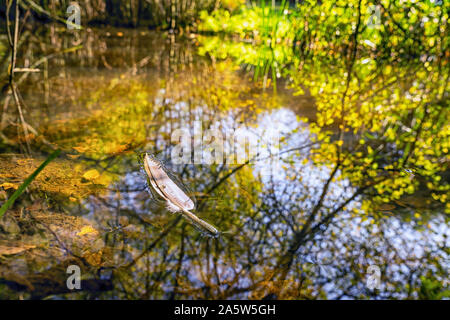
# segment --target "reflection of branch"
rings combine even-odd
[[[20,100],[18,89],[18,86],[27,78],[30,73],[40,71],[37,67],[51,58],[59,54],[75,51],[82,47],[81,45],[65,49],[48,55],[39,59],[27,68],[15,68],[18,42],[18,30],[19,22],[18,24],[19,12],[16,11],[16,21],[14,29],[14,37],[11,37],[11,48],[12,50],[10,67],[9,84],[10,90],[6,96],[0,126],[1,130],[3,127],[4,117],[9,101],[10,94],[12,95],[18,110],[20,120],[22,125],[28,152],[32,152],[29,143],[29,132],[39,137],[39,133],[29,124],[25,120],[23,114],[23,104]],[[50,147],[51,149],[55,149],[53,145],[43,137],[42,138],[43,143]],[[23,72],[23,74],[16,80],[13,75],[18,72]],[[9,22],[9,15],[7,15],[8,34],[8,38],[10,37]],[[5,142],[8,142],[7,138],[2,134],[0,135]],[[10,7],[9,1],[8,3]]]
[[[72,252],[58,236],[56,232],[51,229],[48,225],[41,220],[37,220],[31,212],[29,214],[32,219],[35,223],[38,223],[47,229],[54,237],[57,242],[64,251],[68,254],[80,260],[86,266],[90,266],[90,265],[84,257],[80,256],[77,255]]]
[[[171,294],[172,298],[174,297],[177,291],[179,285],[179,281],[178,280],[179,276],[182,266],[185,253],[185,240],[184,242],[185,236],[185,225],[186,227],[185,223],[182,228],[182,232],[180,238],[181,245],[180,252],[176,269],[174,280],[174,288],[172,293]]]
[[[67,53],[75,51],[83,47],[82,45],[76,45],[78,46],[71,47],[60,51],[54,52],[37,60],[37,61],[32,64],[31,63],[30,69],[35,69],[41,64],[47,61],[55,56],[63,53]],[[26,72],[18,79],[16,83],[19,84],[23,82],[29,74],[29,72]]]
[[[406,37],[406,38],[410,38],[414,41],[420,43],[421,43],[421,40],[415,37],[415,35],[406,31],[401,25],[401,24],[396,21],[393,16],[389,10],[385,8],[381,1],[378,0],[377,3],[383,10],[387,14],[394,24],[396,26],[403,32]]]
[[[24,119],[20,101],[17,92],[17,90],[15,85],[12,81],[10,84],[15,103],[16,103],[18,109],[20,120],[22,124],[23,129],[28,152],[31,153],[31,148],[29,142],[28,138],[29,140],[28,126],[25,121]]]
[[[308,229],[304,226],[300,232],[295,235],[288,251],[281,257],[280,261],[272,274],[272,279],[277,276],[278,273],[281,272],[280,280],[285,280],[295,257],[295,254],[301,245],[312,239],[316,235],[320,232],[321,227],[327,226],[336,215],[346,206],[353,201],[366,190],[386,180],[384,176],[381,180],[375,181],[357,189],[353,194],[330,213],[315,224],[312,228]],[[319,212],[321,205],[330,183],[337,171],[338,166],[337,164],[334,171],[333,171],[323,189],[320,199],[313,210],[314,216],[312,213],[305,225],[309,223],[309,226],[312,222],[312,218]],[[283,288],[281,287],[277,288],[278,292]]]
[[[281,258],[277,268],[282,268],[282,274],[281,279],[284,280],[291,265],[295,254],[304,241],[308,231],[311,231],[310,226],[312,224],[314,219],[321,208],[324,200],[329,188],[331,182],[337,173],[340,166],[338,162],[335,167],[322,189],[322,192],[318,201],[301,230],[295,233],[288,250]]]
[[[68,20],[62,18],[58,16],[54,15],[47,11],[43,8],[31,0],[25,0],[32,8],[38,12],[46,15],[52,19],[53,19],[68,26],[70,25],[71,26],[78,29],[82,29],[83,28],[79,25],[73,23]]]
[[[9,1],[7,0],[6,9],[6,24],[7,34],[8,42],[11,47],[13,47],[13,44],[11,32],[9,26],[10,22],[9,18],[10,10],[12,3],[12,1]]]
[[[39,72],[42,70],[35,68],[15,68],[14,71],[15,73],[20,72]]]
[[[211,193],[232,175],[247,165],[251,162],[256,161],[260,161],[268,159],[272,157],[270,155],[264,158],[260,158],[258,159],[259,154],[258,154],[253,158],[248,160],[244,163],[238,166],[232,170],[226,175],[223,177],[214,185],[206,192],[206,194],[210,194]],[[299,147],[297,147],[286,150],[279,152],[279,155],[290,152],[294,151],[298,151],[316,144],[315,142]]]
[[[163,239],[170,231],[170,230],[178,224],[182,217],[181,215],[178,215],[160,234],[152,243],[145,248],[141,254],[140,254],[135,258],[128,264],[120,268],[122,268],[127,269],[135,265],[138,261],[140,259],[144,256],[157,245],[159,241]]]
[[[10,33],[9,26],[9,14],[7,16],[7,23],[8,35],[12,51],[11,54],[11,61],[10,68],[9,83],[13,96],[15,102],[18,110],[20,120],[22,124],[24,134],[27,147],[27,150],[30,154],[31,150],[28,139],[29,137],[28,133],[28,129],[24,119],[22,110],[21,103],[18,96],[17,89],[14,82],[14,75],[16,62],[18,41],[19,25],[19,4],[20,0],[16,0],[15,7],[15,13],[14,34],[12,38]],[[7,12],[9,13],[9,8]],[[10,5],[7,6],[10,7]]]
[[[18,32],[19,14],[19,10],[18,8],[19,4],[19,0],[15,2],[15,16],[14,31],[14,35],[12,39],[9,29],[9,18],[7,15],[7,22],[8,32],[10,44],[12,50],[11,57],[11,62],[9,79],[10,85],[13,81],[13,78],[16,61],[16,57],[18,40]]]
[[[417,129],[416,134],[413,142],[411,147],[410,148],[408,153],[402,160],[402,167],[405,167],[409,158],[414,151],[417,142],[419,138],[423,128],[423,124],[424,124],[426,119],[427,119],[429,114],[428,109],[428,104],[426,104],[425,107],[425,113],[422,119],[421,120],[418,130]]]
[[[343,142],[345,127],[344,129],[345,121],[345,99],[346,99],[352,77],[352,71],[356,58],[358,46],[358,39],[359,29],[361,22],[361,4],[362,0],[359,0],[358,5],[358,16],[355,31],[353,34],[353,46],[350,59],[349,60],[347,68],[347,77],[346,86],[341,99],[341,122],[339,125],[339,140]],[[339,160],[342,151],[343,143],[339,148],[338,155]]]

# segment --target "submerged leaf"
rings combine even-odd
[[[23,245],[19,247],[7,246],[0,245],[0,256],[3,255],[12,255],[21,253],[27,250],[32,249],[36,247],[35,245]]]
[[[82,236],[88,234],[95,234],[97,233],[97,229],[96,231],[92,226],[84,226],[81,230],[81,231],[77,233],[77,236]]]

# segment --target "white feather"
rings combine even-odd
[[[188,210],[194,210],[195,205],[191,198],[170,178],[163,168],[160,162],[152,158],[146,153],[144,157],[144,168],[149,178],[152,187],[167,203],[168,210],[172,212],[179,212],[196,226],[201,229],[206,231],[213,236],[217,236],[219,233],[217,229],[208,223],[202,220]]]
[[[193,201],[188,197],[184,191],[180,189],[176,183],[169,177],[162,167],[160,163],[154,160],[146,153],[144,160],[144,167],[146,171],[149,176],[152,186],[158,194],[166,200],[171,202],[181,209],[188,210],[192,210],[195,206]]]

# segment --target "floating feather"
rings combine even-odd
[[[168,209],[172,212],[179,212],[195,226],[209,235],[214,237],[218,236],[219,232],[214,226],[199,218],[191,212],[195,207],[195,203],[177,183],[175,183],[174,178],[169,176],[168,172],[156,158],[152,157],[145,153],[143,159],[144,169],[148,175],[150,184],[152,188],[159,196],[165,200]]]

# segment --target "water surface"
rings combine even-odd
[[[53,147],[62,148],[62,155],[43,171],[0,222],[0,298],[13,298],[212,299],[273,297],[298,299],[333,298],[418,298],[423,282],[448,281],[448,226],[445,212],[449,157],[434,161],[432,152],[421,155],[437,166],[424,162],[423,167],[409,164],[422,145],[406,146],[419,130],[414,121],[424,116],[412,113],[407,124],[392,133],[392,140],[381,138],[393,128],[383,120],[395,117],[405,104],[405,100],[392,98],[392,93],[418,103],[414,89],[429,87],[427,100],[445,90],[447,84],[433,80],[436,70],[397,57],[395,62],[359,59],[355,67],[360,78],[347,84],[344,70],[347,63],[326,63],[327,57],[288,59],[277,53],[272,63],[299,64],[298,73],[256,77],[254,65],[267,62],[251,44],[204,36],[175,37],[171,34],[145,30],[90,29],[69,35],[52,26],[22,35],[28,40],[21,50],[21,63],[26,65],[45,57],[39,65],[41,72],[26,75],[18,86],[26,108],[25,118],[37,132],[17,137],[12,115],[4,114],[2,124],[7,136],[21,148],[4,147],[0,159],[1,200],[5,199],[45,158]],[[281,160],[276,168],[265,162],[172,165],[170,154],[175,144],[170,138],[176,129],[186,129],[194,135],[195,123],[200,123],[204,130],[215,129],[221,131],[227,144],[235,128],[243,128],[262,141],[270,129],[279,128]],[[223,232],[218,238],[207,237],[177,214],[172,214],[151,196],[137,156],[143,152],[157,153],[192,191],[197,203],[196,214]],[[339,121],[330,122],[328,118],[339,118],[342,110],[356,122],[370,118],[362,130],[339,130]],[[80,266],[82,274],[82,289],[74,293],[66,287],[68,265]],[[378,290],[371,290],[367,280],[373,273],[372,265],[381,272]],[[422,142],[431,149],[447,150],[438,135],[435,140]],[[389,164],[405,161],[405,167],[392,169]],[[338,109],[343,91],[347,109]],[[25,153],[25,140],[31,143],[32,155]],[[287,56],[296,54],[283,47],[280,52]],[[395,82],[390,78],[393,74],[399,75]]]

